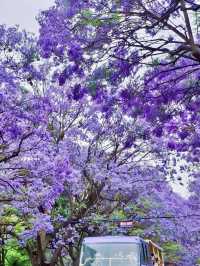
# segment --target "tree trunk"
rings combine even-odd
[[[49,264],[45,262],[45,258],[46,240],[46,235],[45,231],[41,231],[38,233],[36,245],[35,246],[29,245],[31,246],[27,246],[27,250],[28,250],[29,257],[31,261],[32,266],[48,266]]]
[[[50,264],[43,262],[41,258],[39,257],[41,256],[36,255],[32,255],[30,256],[31,264],[33,266],[49,266]]]
[[[72,263],[71,265],[74,266],[79,266],[80,251],[80,250],[73,247],[74,246],[69,246],[69,253]]]
[[[72,266],[79,266],[79,257],[75,259],[72,261]]]

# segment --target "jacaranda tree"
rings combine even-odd
[[[200,5],[195,1],[178,0],[164,1],[129,0],[115,1],[93,0],[85,1],[57,0],[53,7],[41,13],[38,19],[40,24],[40,35],[38,40],[32,36],[15,28],[0,27],[0,79],[1,83],[0,98],[0,177],[2,216],[11,206],[22,226],[20,233],[9,231],[27,251],[33,266],[64,265],[69,255],[74,266],[78,265],[81,242],[84,236],[106,234],[110,229],[110,225],[101,221],[115,218],[134,219],[139,222],[137,234],[154,239],[168,249],[174,248],[173,259],[181,266],[191,266],[197,264],[199,244],[198,172],[199,154],[199,68],[200,52],[198,30],[198,12]],[[195,169],[191,186],[192,194],[187,201],[176,195],[169,185],[170,178],[188,172]],[[179,164],[175,161],[184,162],[176,174]]]

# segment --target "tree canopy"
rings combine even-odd
[[[199,195],[199,155],[200,151],[199,78],[200,71],[199,18],[200,5],[194,0],[149,1],[145,0],[90,0],[86,1],[56,0],[54,6],[39,14],[40,34],[38,38],[15,27],[0,26],[0,202],[1,208],[0,227],[6,228],[4,234],[8,239],[3,243],[1,252],[5,252],[11,261],[13,246],[17,247],[14,252],[16,257],[21,256],[23,261],[10,262],[36,266],[67,265],[69,258],[74,266],[78,265],[81,242],[85,236],[102,235],[119,230],[116,220],[135,220],[135,227],[127,230],[126,234],[137,235],[155,240],[164,248],[168,260],[180,266],[195,266],[199,259],[199,232],[200,228]],[[173,191],[172,182],[184,184],[186,175],[188,179],[188,199],[184,198]]]

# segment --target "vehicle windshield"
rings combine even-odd
[[[83,244],[81,255],[80,266],[133,266],[139,266],[139,245],[134,243],[99,243],[97,244],[94,243],[90,244]]]

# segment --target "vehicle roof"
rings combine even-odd
[[[88,237],[84,238],[83,243],[141,243],[142,239],[138,237],[134,236],[103,236],[99,237]]]

